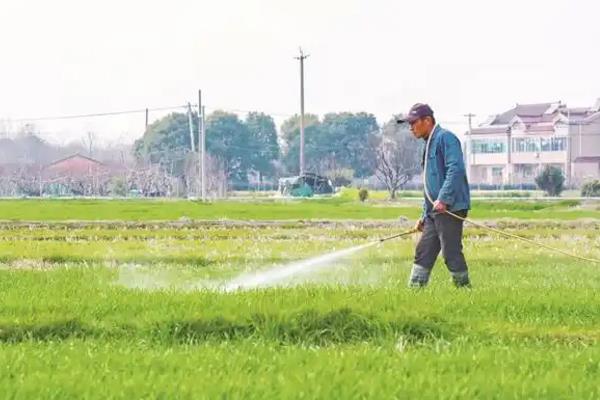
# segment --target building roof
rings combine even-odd
[[[529,132],[542,132],[546,131],[549,132],[553,132],[554,130],[554,126],[553,124],[545,123],[541,123],[537,124],[531,124],[533,125],[527,127],[526,131]]]
[[[600,99],[598,99],[595,105],[591,107],[575,107],[569,108],[567,105],[560,102],[535,103],[531,104],[516,104],[516,106],[502,113],[492,117],[478,127],[472,130],[472,134],[506,133],[511,129],[510,125],[516,122],[524,125],[524,132],[542,132],[546,131],[553,132],[557,123],[573,123],[590,122],[600,116]]]
[[[563,115],[568,118],[571,123],[577,123],[582,122],[588,118],[596,113],[592,108],[576,107],[578,108],[567,108],[561,112]]]
[[[504,124],[508,124],[515,116],[524,117],[541,117],[554,103],[537,103],[535,104],[518,104],[513,108],[498,115],[496,117],[492,122],[493,125]]]
[[[587,114],[591,112],[590,108],[582,107],[572,107],[568,108],[565,108],[564,113],[570,115]]]
[[[93,174],[108,172],[110,170],[104,164],[94,159],[78,154],[74,154],[74,155],[58,160],[44,167],[43,170],[44,175],[51,176],[86,176]]]
[[[79,154],[81,153],[77,153],[72,155],[55,161],[47,165],[46,168],[48,168],[64,162],[67,161],[78,158],[83,159],[90,162],[99,165],[97,166],[101,166],[105,165],[101,162],[92,158]]]
[[[510,127],[507,125],[504,125],[500,126],[485,126],[474,128],[472,129],[471,133],[474,134],[489,134],[500,133],[505,134],[509,131]]]
[[[600,117],[600,112],[596,112],[594,113],[589,115],[583,120],[586,122],[590,122],[594,120],[595,120]]]

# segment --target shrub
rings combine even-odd
[[[112,196],[119,197],[126,197],[128,191],[127,184],[124,178],[120,177],[114,177],[111,181],[109,185],[109,191]]]
[[[542,171],[535,179],[536,183],[540,189],[545,191],[549,196],[559,196],[564,189],[564,181],[565,179],[562,172],[559,168],[552,166],[546,166]]]
[[[584,197],[600,197],[600,181],[598,180],[594,180],[583,185],[581,192],[581,196]]]
[[[369,193],[367,189],[362,188],[362,189],[359,190],[358,195],[359,199],[361,202],[365,202],[368,199]]]

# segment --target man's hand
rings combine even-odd
[[[436,200],[433,204],[433,210],[438,213],[444,213],[447,211],[447,207],[445,203],[441,202],[440,200]]]
[[[424,228],[424,220],[422,219],[418,219],[416,223],[414,229],[418,231],[419,232],[423,232]]]

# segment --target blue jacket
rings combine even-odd
[[[439,200],[446,204],[449,211],[453,212],[470,209],[470,192],[466,174],[461,145],[459,139],[451,132],[436,125],[431,138],[427,164],[427,175],[425,179],[428,191],[434,201]],[[425,194],[425,201],[423,207],[423,218],[432,213],[432,205]]]

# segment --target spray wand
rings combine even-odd
[[[379,241],[380,243],[383,242],[400,237],[406,236],[415,233],[419,231],[416,229],[411,229],[411,230],[401,233],[393,235],[388,237],[380,238]]]

